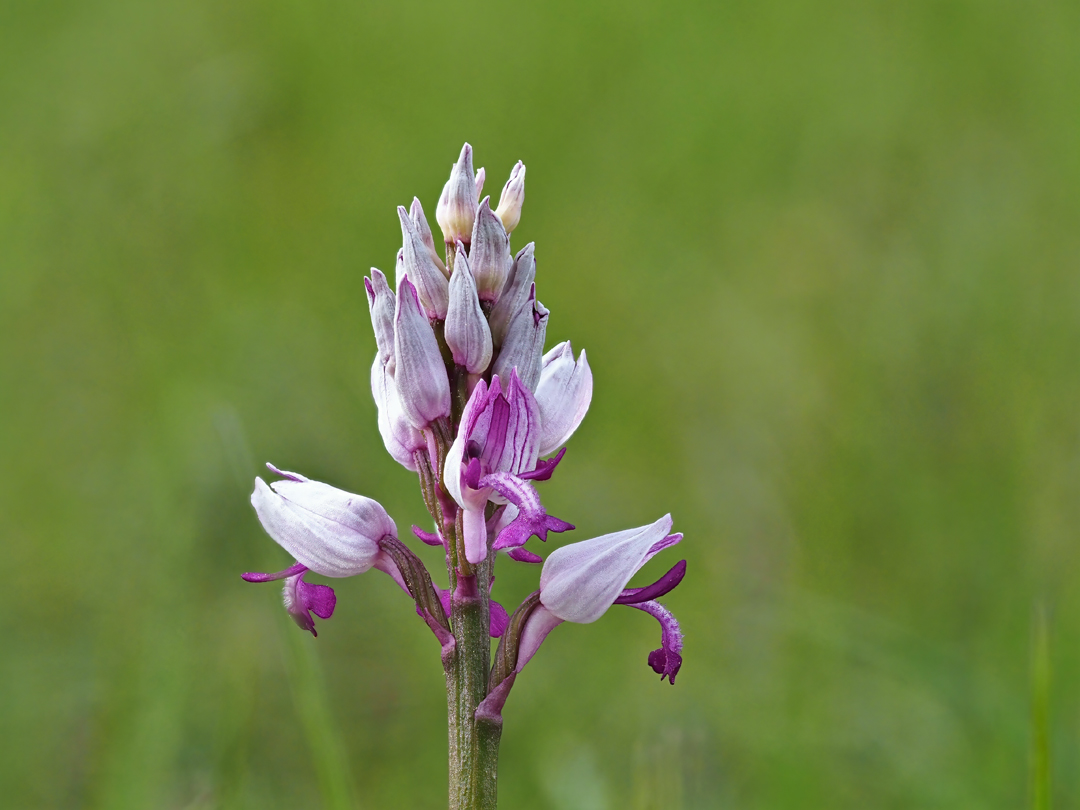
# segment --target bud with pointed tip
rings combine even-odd
[[[542,428],[539,455],[546,456],[553,452],[566,442],[580,424],[590,405],[593,387],[592,375],[583,349],[576,363],[570,341],[559,344],[544,355],[540,377],[535,394],[540,411]]]
[[[436,265],[444,275],[448,275],[443,258],[436,249],[431,231],[422,206],[418,198],[414,197],[409,213],[410,218],[415,226],[418,234],[425,245],[429,250]]]
[[[493,344],[497,350],[501,346],[508,326],[512,317],[525,302],[535,279],[536,267],[534,255],[535,243],[529,243],[517,253],[504,286],[489,316],[489,322],[492,334]]]
[[[524,183],[526,168],[522,162],[518,161],[511,172],[510,176],[501,193],[498,207],[495,212],[503,224],[508,234],[514,230],[520,221],[524,198]]]
[[[449,416],[451,405],[449,382],[438,344],[427,318],[421,308],[416,289],[406,274],[399,286],[395,325],[395,357],[397,365],[395,379],[402,408],[410,424],[421,430],[440,417]]]
[[[492,344],[489,326],[481,308],[473,275],[463,244],[458,242],[453,274],[449,286],[449,302],[445,326],[445,340],[452,352],[455,363],[464,367],[472,374],[482,374],[490,363],[492,355]]]
[[[445,242],[453,245],[459,240],[469,245],[476,213],[478,196],[477,181],[473,171],[472,148],[465,142],[458,160],[453,165],[450,178],[444,187],[436,209],[436,218],[442,230]]]
[[[495,302],[504,287],[513,262],[510,250],[509,239],[500,221],[490,209],[490,200],[486,196],[479,205],[473,231],[469,258],[480,299],[484,301]]]
[[[511,319],[499,353],[493,366],[493,373],[498,374],[505,379],[509,376],[510,370],[516,368],[523,384],[534,392],[540,379],[544,344],[549,312],[540,302],[536,301],[535,284],[531,284],[529,296]]]
[[[365,277],[364,282],[369,304],[369,309],[375,336],[379,358],[388,365],[392,374],[394,369],[394,319],[396,303],[393,291],[390,289],[384,274],[373,266],[370,279]]]
[[[435,263],[430,252],[425,245],[407,211],[402,205],[398,209],[403,238],[403,262],[404,272],[416,286],[420,301],[430,320],[441,320],[445,318],[448,304],[448,282],[443,272]]]

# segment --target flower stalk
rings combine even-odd
[[[330,619],[337,601],[331,586],[304,580],[310,574],[332,577],[353,576],[375,568],[390,576],[413,603],[413,609],[438,641],[447,688],[450,810],[495,810],[497,801],[497,769],[505,703],[521,672],[550,632],[563,622],[592,623],[615,605],[630,606],[653,617],[661,626],[661,646],[647,655],[650,668],[673,684],[682,663],[682,633],[673,613],[657,601],[681,583],[687,563],[679,562],[651,585],[627,587],[631,578],[659,552],[681,541],[668,514],[651,524],[561,546],[545,559],[525,545],[575,527],[547,513],[536,485],[551,478],[566,453],[565,444],[585,418],[592,396],[593,378],[584,350],[576,357],[568,340],[544,352],[549,311],[537,299],[535,245],[511,253],[510,234],[519,222],[524,198],[524,164],[515,165],[495,211],[483,197],[484,169],[473,171],[472,148],[466,143],[435,208],[447,253],[443,263],[419,200],[397,210],[404,245],[395,258],[395,290],[376,268],[364,282],[378,350],[370,372],[380,432],[390,457],[415,474],[435,532],[412,526],[416,539],[441,550],[448,587],[438,587],[422,559],[399,538],[396,524],[378,502],[268,465],[284,481],[257,481],[251,501],[266,532],[295,559],[279,573],[244,573],[247,582],[283,581],[285,610],[299,627],[317,635],[315,619]],[[511,614],[490,596],[500,553],[512,564],[542,564],[538,586]],[[500,639],[493,666],[490,639]]]

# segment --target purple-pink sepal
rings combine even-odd
[[[522,547],[518,547],[512,549],[507,552],[508,557],[518,562],[538,564],[543,562],[543,558],[539,555],[532,552]]]
[[[301,574],[309,569],[301,563],[298,562],[283,571],[272,573],[249,572],[241,575],[244,581],[254,583],[260,583],[278,580]]]
[[[549,480],[558,464],[562,461],[567,449],[563,447],[556,456],[545,460],[539,460],[532,471],[521,473],[518,477],[525,480],[544,481]]]
[[[443,545],[442,541],[438,534],[434,533],[426,532],[416,525],[412,525],[411,530],[416,537],[429,546],[439,546]]]
[[[615,600],[615,604],[632,605],[657,599],[671,591],[682,581],[686,571],[686,561],[682,560],[651,585],[640,588],[625,588]]]

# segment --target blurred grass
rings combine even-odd
[[[0,532],[10,571],[0,599],[0,788],[10,808],[336,807],[354,797],[359,807],[440,807],[445,789],[444,703],[437,649],[399,591],[376,574],[338,583],[339,610],[315,641],[297,637],[273,587],[244,586],[237,573],[286,563],[247,506],[248,485],[265,460],[382,500],[402,528],[424,516],[413,479],[382,453],[366,379],[373,344],[360,278],[371,264],[390,270],[399,237],[393,206],[419,195],[429,213],[462,140],[471,140],[496,194],[516,158],[529,165],[526,211],[514,245],[537,240],[541,299],[553,311],[549,339],[587,347],[598,385],[592,409],[544,496],[551,512],[578,524],[580,538],[674,513],[691,569],[669,601],[687,631],[686,664],[675,687],[659,685],[644,661],[659,634],[640,616],[614,610],[596,626],[559,628],[520,681],[508,706],[500,789],[506,808],[1020,807],[1028,800],[1032,711],[1030,604],[1040,600],[1054,617],[1054,644],[1043,653],[1056,688],[1041,731],[1058,808],[1080,803],[1077,527],[1080,523],[1080,151],[1080,8],[1064,2],[921,0],[905,4],[833,2],[422,4],[89,0],[0,5]],[[495,597],[510,603],[535,588],[536,570],[502,566]]]

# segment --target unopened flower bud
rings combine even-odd
[[[409,213],[410,218],[415,226],[418,234],[425,245],[429,250],[436,265],[446,276],[446,268],[442,257],[436,248],[430,227],[419,199],[414,197]]]
[[[505,379],[509,377],[510,369],[516,369],[523,384],[531,391],[535,391],[541,375],[543,349],[549,312],[540,302],[536,301],[535,284],[531,284],[529,296],[511,319],[500,350],[493,367],[493,373]]]
[[[474,225],[470,254],[470,263],[476,283],[479,298],[484,301],[495,302],[502,291],[513,263],[510,250],[509,239],[500,220],[490,209],[489,198],[485,197],[479,205]]]
[[[425,245],[413,221],[404,207],[399,206],[398,210],[403,238],[403,266],[405,275],[415,284],[420,302],[430,320],[440,320],[445,318],[448,304],[448,281],[442,270],[436,265],[431,253]]]
[[[524,198],[524,183],[526,168],[522,162],[518,161],[502,191],[498,206],[495,212],[503,224],[507,234],[511,233],[516,227],[520,220]]]
[[[487,368],[492,358],[492,344],[489,326],[480,305],[473,274],[462,244],[458,242],[453,274],[449,286],[449,302],[445,326],[445,340],[452,352],[455,363],[465,367],[471,374],[482,374]]]
[[[427,318],[421,308],[416,289],[407,275],[399,284],[395,326],[395,357],[397,365],[395,379],[402,408],[410,424],[417,429],[424,429],[433,421],[450,413],[451,401],[449,383],[437,341]]]
[[[442,230],[446,244],[454,244],[460,240],[467,245],[470,241],[477,208],[477,177],[473,176],[472,149],[467,142],[463,147],[458,161],[454,163],[449,180],[444,187],[436,209],[436,218]]]
[[[378,352],[379,358],[390,367],[391,374],[394,369],[394,319],[396,303],[394,293],[390,288],[383,273],[376,268],[371,268],[371,277],[364,279]]]
[[[528,243],[516,256],[503,288],[489,316],[489,321],[494,346],[497,350],[501,345],[511,319],[524,303],[535,280],[536,266],[534,255],[535,243]]]
[[[576,363],[570,341],[559,344],[543,356],[541,375],[535,393],[541,416],[542,427],[539,454],[546,457],[566,442],[580,424],[590,405],[593,387],[592,375],[583,349]]]

